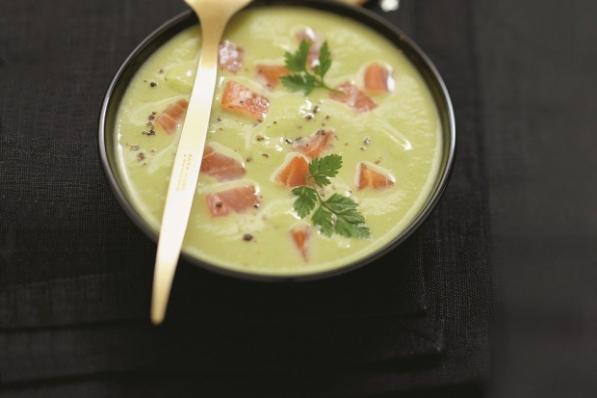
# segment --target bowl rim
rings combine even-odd
[[[452,171],[456,147],[456,124],[452,102],[447,88],[438,70],[431,60],[413,40],[398,28],[382,17],[369,10],[336,2],[328,2],[324,0],[265,0],[252,3],[249,7],[264,5],[286,5],[303,7],[326,11],[342,16],[348,17],[372,29],[387,39],[397,48],[403,51],[405,55],[415,66],[430,89],[439,114],[443,140],[442,159],[435,183],[423,206],[407,226],[391,240],[368,256],[331,269],[303,274],[273,274],[229,269],[219,265],[202,260],[182,251],[180,256],[190,263],[217,274],[248,280],[268,282],[288,282],[318,280],[346,273],[369,264],[384,256],[401,244],[417,230],[435,208],[444,192]],[[151,45],[165,34],[197,18],[189,9],[167,20],[144,38],[129,54],[118,68],[107,89],[103,99],[99,117],[98,138],[99,154],[105,176],[119,204],[131,220],[153,241],[157,242],[158,235],[136,210],[126,196],[124,187],[120,185],[117,175],[111,164],[108,149],[107,139],[112,139],[112,133],[108,134],[108,114],[116,90],[124,83],[127,87],[130,80],[124,77],[131,67],[135,73],[146,59],[141,62],[135,62]]]

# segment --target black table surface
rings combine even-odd
[[[228,280],[182,264],[177,275],[167,324],[155,329],[147,323],[154,244],[138,231],[119,208],[107,186],[98,163],[95,125],[102,94],[115,70],[131,49],[163,20],[184,9],[182,2],[153,0],[105,1],[58,0],[51,2],[0,0],[0,392],[7,397],[196,396],[421,396],[481,396],[489,390],[501,397],[595,396],[596,301],[597,191],[595,183],[595,156],[597,35],[593,20],[597,4],[579,1],[404,0],[398,12],[386,13],[368,5],[411,35],[436,62],[453,96],[460,139],[456,167],[444,199],[418,232],[384,261],[336,280],[297,287],[259,286]]]

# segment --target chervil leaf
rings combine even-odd
[[[370,231],[368,227],[364,224],[356,224],[348,222],[344,217],[338,216],[335,221],[334,230],[337,234],[350,238],[357,238],[362,239],[370,237]]]
[[[281,78],[283,85],[291,91],[303,91],[305,96],[309,95],[315,88],[324,88],[330,90],[334,90],[327,85],[323,79],[325,75],[330,68],[332,63],[331,54],[327,42],[325,42],[320,49],[318,64],[311,70],[307,65],[311,43],[303,39],[296,51],[292,53],[287,51],[284,53],[285,65],[291,73]]]
[[[324,77],[330,68],[332,63],[331,54],[327,41],[323,43],[320,49],[319,56],[319,64],[314,68],[314,72],[323,80]]]
[[[293,74],[291,75],[283,76],[281,79],[283,85],[292,91],[303,91],[305,95],[310,94],[313,89],[317,87],[318,83],[311,75],[305,74]]]
[[[335,232],[341,235],[348,237],[365,238],[369,237],[370,233],[368,228],[365,224],[365,220],[361,213],[357,209],[358,205],[354,200],[348,197],[336,193],[322,203],[336,215],[334,227]]]
[[[294,74],[292,75],[287,75],[280,78],[282,82],[285,87],[292,91],[299,91],[303,90],[306,84],[304,79],[302,75]]]
[[[312,216],[311,219],[314,225],[319,227],[320,231],[327,236],[331,236],[334,231],[333,216],[331,212],[323,206],[319,206]]]
[[[332,154],[324,157],[315,159],[310,162],[309,167],[309,171],[312,177],[316,184],[323,187],[327,185],[331,182],[329,178],[336,176],[339,170],[342,166],[342,157],[336,154]]]
[[[319,82],[317,80],[313,75],[309,74],[305,74],[304,77],[305,86],[303,89],[305,96],[309,95],[314,88],[319,86]]]
[[[297,196],[297,197],[294,203],[294,208],[298,215],[302,218],[306,217],[314,209],[316,205],[318,200],[316,191],[312,188],[303,186],[292,189],[292,193]]]
[[[358,205],[352,198],[336,193],[334,193],[331,197],[324,202],[327,207],[337,215],[342,215],[348,217],[350,222],[357,223],[361,223],[365,221],[361,214],[356,211]]]
[[[293,189],[292,193],[296,196],[293,206],[299,217],[304,218],[313,212],[311,216],[311,221],[314,226],[318,227],[323,235],[330,236],[334,233],[350,238],[367,238],[371,235],[365,219],[358,209],[358,204],[351,198],[334,192],[328,199],[324,200],[316,188],[309,186],[300,186]],[[330,178],[335,177],[342,166],[342,159],[340,155],[334,154],[312,160],[309,165],[309,179],[321,187],[331,184]]]
[[[288,52],[288,51],[284,53],[285,63],[286,67],[291,71],[296,72],[301,72],[305,71],[310,47],[310,43],[304,39],[300,44],[297,50],[293,53]]]

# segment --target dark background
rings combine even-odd
[[[427,222],[400,249],[370,267],[335,280],[296,287],[263,286],[228,281],[182,263],[177,275],[167,324],[157,330],[147,323],[154,244],[137,230],[118,207],[102,175],[97,155],[96,120],[103,94],[119,63],[146,34],[185,7],[176,0],[90,1],[58,0],[50,2],[0,0],[0,394],[11,397],[187,396],[389,396],[594,397],[597,393],[597,255],[596,121],[597,53],[596,2],[585,1],[402,0],[400,11],[383,15],[411,35],[439,66],[454,100],[459,138],[456,167],[445,197]]]

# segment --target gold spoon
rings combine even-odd
[[[252,0],[184,0],[193,9],[200,21],[202,42],[200,56],[196,71],[196,75],[171,174],[159,237],[154,274],[151,313],[151,319],[154,324],[160,324],[164,319],[172,283],[186,230],[198,179],[215,89],[218,67],[218,48],[224,30],[231,16],[248,4]]]

